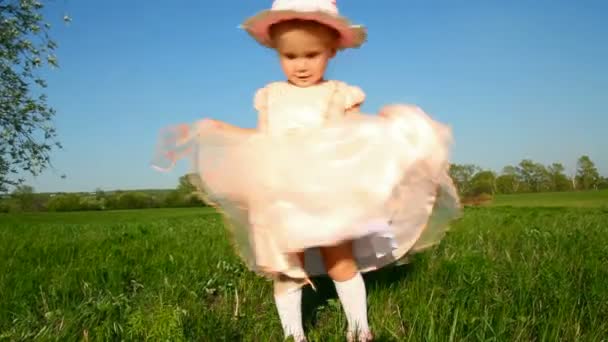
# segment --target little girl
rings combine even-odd
[[[195,172],[192,180],[223,213],[241,255],[251,268],[273,279],[275,301],[285,337],[293,336],[296,341],[305,341],[301,315],[301,287],[310,282],[309,277],[327,274],[333,279],[348,322],[347,339],[367,341],[373,339],[367,316],[366,291],[361,273],[398,263],[410,254],[436,244],[442,237],[448,222],[459,214],[460,203],[447,172],[450,131],[415,107],[400,105],[385,107],[376,117],[359,113],[366,94],[359,88],[339,81],[327,80],[324,76],[328,62],[342,49],[360,47],[366,40],[366,30],[340,16],[334,0],[276,0],[271,8],[245,21],[243,28],[262,45],[276,50],[286,81],[270,83],[256,92],[253,102],[259,117],[257,129],[243,129],[219,121],[206,119],[189,126],[182,125],[168,130],[161,142],[157,167],[172,165],[186,154],[193,158]]]

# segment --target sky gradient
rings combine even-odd
[[[516,0],[443,1],[435,0],[338,0],[342,13],[368,28],[369,42],[360,49],[343,52],[330,65],[327,78],[342,80],[363,88],[367,95],[364,111],[373,113],[386,103],[415,103],[437,119],[450,125],[454,133],[453,163],[473,163],[497,171],[526,157],[542,163],[562,162],[571,175],[581,154],[590,155],[603,175],[608,175],[608,112],[605,107],[608,97],[608,21],[608,1]],[[168,174],[159,173],[149,166],[159,130],[165,126],[210,117],[247,127],[255,126],[256,116],[252,103],[255,90],[269,82],[282,79],[279,65],[273,51],[259,46],[238,26],[245,18],[270,5],[268,0],[228,1],[174,1],[62,0],[48,3],[44,13],[53,24],[52,35],[59,45],[57,52],[60,69],[43,72],[49,83],[49,103],[58,110],[55,122],[64,149],[53,152],[53,167],[34,180],[28,176],[28,183],[38,191],[84,191],[175,187],[178,177],[188,169],[184,163]],[[74,19],[68,26],[60,20],[66,12]]]

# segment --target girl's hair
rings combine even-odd
[[[279,33],[280,33],[287,29],[294,28],[298,28],[308,30],[320,30],[326,32],[328,37],[330,38],[332,42],[337,42],[340,38],[340,33],[335,29],[329,26],[323,24],[317,21],[312,20],[296,19],[292,19],[290,20],[282,21],[274,24],[269,27],[269,35],[272,41],[275,41]]]

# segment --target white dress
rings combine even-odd
[[[223,212],[227,225],[231,229],[238,252],[251,269],[274,278],[278,275],[291,279],[290,284],[301,285],[310,277],[326,273],[318,247],[335,245],[345,241],[353,241],[353,253],[361,272],[371,271],[399,261],[409,254],[428,248],[441,240],[450,222],[460,214],[460,203],[454,186],[448,174],[448,162],[451,133],[447,127],[434,121],[416,106],[394,105],[383,108],[377,116],[344,113],[363,102],[365,95],[360,89],[337,81],[328,81],[316,86],[301,88],[282,82],[272,83],[256,92],[255,108],[267,114],[266,131],[248,134],[227,132],[196,123],[187,133],[182,132],[180,143],[172,136],[161,141],[159,154],[172,162],[186,155],[193,157],[194,181],[209,200]],[[301,265],[296,253],[305,251],[305,264]]]

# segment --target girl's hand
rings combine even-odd
[[[222,129],[226,128],[226,124],[223,122],[218,120],[212,119],[204,119],[202,123],[204,127],[206,127],[216,129]]]
[[[385,106],[387,107],[383,107],[379,113],[377,114],[381,117],[386,119],[390,119],[396,116],[394,108],[396,107],[392,106]]]

